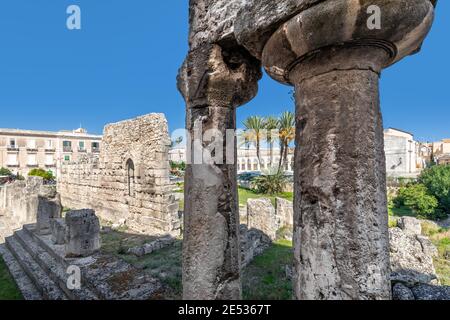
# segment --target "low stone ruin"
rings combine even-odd
[[[159,250],[163,249],[172,245],[176,242],[176,239],[170,236],[166,236],[157,239],[148,243],[143,244],[142,246],[138,246],[130,248],[127,251],[128,254],[132,254],[138,257],[143,257],[141,256],[147,255]]]
[[[438,256],[437,248],[433,245],[429,238],[422,235],[421,222],[415,218],[407,217],[402,217],[398,222],[398,228],[393,228],[389,229],[390,239],[391,279],[393,287],[393,300],[450,300],[450,287],[439,286],[439,282],[434,265],[433,258]]]
[[[41,191],[38,196],[38,204],[36,221],[36,226],[38,234],[45,235],[51,233],[52,229],[51,226],[52,220],[56,219],[61,218],[62,211],[62,207],[61,203],[60,196],[56,191],[56,187],[43,187]]]
[[[42,179],[31,178],[24,182],[18,182],[7,188],[8,199],[12,200],[5,206],[4,215],[0,217],[0,226],[6,226],[7,231],[0,227],[5,243],[0,242],[0,253],[23,295],[26,300],[137,300],[160,299],[165,289],[161,282],[143,271],[118,258],[100,251],[100,226],[98,218],[93,210],[67,211],[65,218],[61,218],[61,207],[58,194],[54,190],[42,185]],[[15,217],[21,217],[20,221],[26,221],[25,225],[12,224]],[[10,208],[11,203],[17,204],[18,208]],[[14,196],[10,193],[12,189],[16,192]],[[73,283],[73,287],[69,287],[68,283]],[[26,215],[23,208],[28,208]]]
[[[92,208],[101,219],[116,224],[123,224],[135,232],[155,235],[160,234],[180,235],[180,220],[178,216],[178,209],[179,205],[172,192],[173,188],[169,178],[169,164],[168,153],[170,145],[170,141],[167,122],[163,114],[149,114],[133,119],[123,121],[105,126],[99,158],[92,156],[81,157],[78,161],[63,164],[58,179],[58,191],[61,195],[63,206],[75,209]]]
[[[99,220],[94,211],[85,209],[87,210],[79,210],[67,212],[65,222],[66,227],[65,238],[65,245],[66,257],[85,257],[93,254],[100,249],[100,225]]]

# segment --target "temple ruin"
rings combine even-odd
[[[101,152],[99,158],[86,156],[79,161],[67,163],[62,165],[57,187],[63,205],[72,209],[94,209],[100,218],[113,224],[122,224],[137,232],[156,234],[180,234],[180,220],[178,216],[178,204],[173,195],[173,187],[170,182],[168,152],[170,144],[167,122],[163,114],[150,114],[138,118],[107,125],[104,130]]]
[[[223,135],[226,143],[235,138],[225,134],[228,129],[236,129],[236,109],[256,96],[262,67],[275,80],[295,87],[297,132],[296,144],[302,146],[302,152],[297,148],[295,159],[294,249],[295,253],[294,290],[296,299],[391,299],[385,158],[383,150],[383,130],[379,99],[379,78],[382,70],[408,55],[418,52],[432,25],[436,1],[420,0],[190,0],[189,52],[179,73],[178,86],[185,99],[187,115],[186,126],[190,134],[186,180],[185,225],[183,267],[183,294],[186,299],[241,299],[239,233],[236,176],[236,147],[234,154],[227,153],[222,165],[207,158],[201,165],[193,161],[194,156],[209,146],[210,141],[199,141],[199,137],[212,128]],[[369,28],[368,23],[374,7],[380,11],[382,25],[378,28]]]

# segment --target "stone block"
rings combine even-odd
[[[57,245],[61,245],[65,244],[65,239],[66,227],[65,220],[61,218],[57,219],[52,219],[50,223],[51,227],[51,232],[52,236],[51,238],[53,243]]]
[[[95,214],[94,210],[85,209],[81,210],[69,211],[66,215],[66,230],[65,241],[66,257],[85,257],[93,254],[100,249],[100,225],[98,217]]]
[[[406,233],[410,234],[421,235],[422,231],[421,223],[418,219],[411,217],[401,217],[398,221],[398,227],[401,229]]]
[[[46,235],[51,233],[51,223],[52,219],[56,219],[61,218],[62,211],[62,207],[60,197],[54,188],[50,187],[43,187],[40,191],[38,197],[36,229],[39,235]]]
[[[276,216],[275,209],[270,200],[265,198],[259,199],[249,199],[247,203],[247,213],[248,229],[256,229],[261,231],[265,234],[272,240],[276,240],[276,234],[278,227]]]

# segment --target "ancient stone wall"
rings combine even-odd
[[[150,114],[138,118],[108,125],[104,129],[102,148],[99,158],[86,157],[77,162],[63,164],[58,182],[58,191],[60,192],[63,205],[75,209],[94,209],[100,218],[114,223],[125,223],[131,229],[138,232],[151,233],[176,233],[180,226],[178,215],[178,205],[172,193],[172,186],[169,179],[169,165],[168,154],[170,143],[167,122],[163,114]]]
[[[7,184],[0,188],[0,208],[4,215],[10,217],[17,225],[21,225],[36,222],[39,205],[39,195],[42,194],[47,193],[47,189],[52,187],[43,185],[43,179],[39,177],[27,177],[27,179],[22,181],[16,181],[10,184]]]

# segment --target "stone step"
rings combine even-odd
[[[63,291],[58,286],[46,273],[26,250],[22,246],[21,244],[14,235],[6,238],[6,245],[9,250],[15,258],[21,267],[30,279],[41,294],[44,300],[67,300],[67,298]]]
[[[51,240],[51,236],[47,235],[41,236],[36,233],[34,224],[24,226],[23,231],[35,241],[44,250],[50,255],[66,269],[70,265],[75,265],[80,267],[83,285],[96,295],[98,299],[107,300],[121,300],[156,299],[162,288],[160,283],[155,279],[141,270],[137,269],[126,262],[113,256],[98,253],[86,258],[70,259],[65,258],[65,251],[63,245],[55,245]]]
[[[9,270],[10,273],[14,279],[25,300],[42,300],[42,296],[34,285],[33,283],[21,267],[10,251],[7,248],[5,244],[0,244],[0,254]]]
[[[67,289],[67,280],[69,276],[66,272],[68,266],[67,264],[63,264],[52,255],[48,247],[42,247],[38,241],[33,237],[30,236],[30,232],[23,229],[15,232],[15,237],[39,265],[47,274],[59,287],[66,295],[70,300],[98,300],[98,297],[89,289],[87,285],[82,284],[80,289],[74,290]]]

